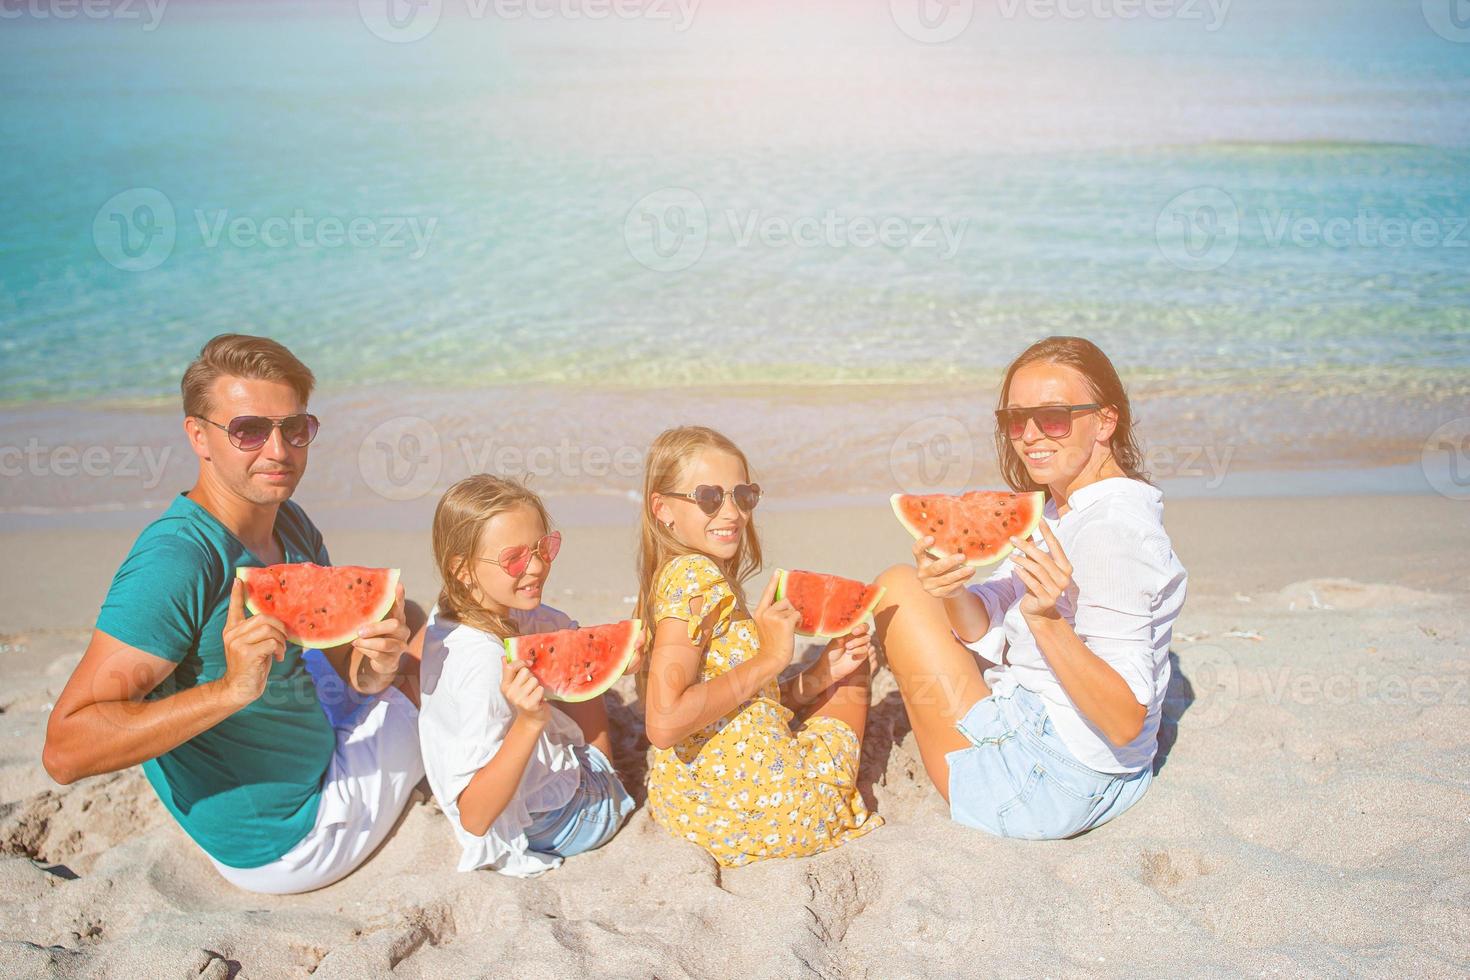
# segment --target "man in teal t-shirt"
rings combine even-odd
[[[140,764],[162,803],[229,881],[249,890],[286,894],[323,886],[350,872],[384,840],[423,773],[417,742],[416,660],[409,655],[409,617],[401,592],[393,611],[348,646],[309,655],[286,640],[282,624],[271,616],[245,616],[236,568],[291,562],[330,563],[321,534],[291,497],[303,473],[318,421],[306,412],[313,376],[286,348],[265,338],[223,334],[208,342],[182,379],[186,432],[199,461],[199,481],[142,532],[117,573],[101,609],[91,643],[53,709],[42,761],[60,782]]]

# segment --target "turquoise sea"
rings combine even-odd
[[[1205,412],[1216,435],[1269,399],[1300,397],[1252,423],[1263,441],[1291,442],[1295,466],[1343,459],[1342,405],[1357,405],[1390,456],[1465,409],[1470,360],[1470,30],[1430,0],[1161,0],[1151,17],[1126,0],[949,4],[595,0],[260,3],[112,2],[85,16],[66,5],[27,0],[0,20],[0,435],[13,443],[56,404],[166,403],[187,360],[205,339],[227,329],[269,333],[293,347],[345,405],[360,391],[462,392],[509,385],[568,392],[565,410],[600,415],[594,389],[804,391],[839,384],[867,393],[896,385],[990,401],[999,369],[1030,341],[1050,333],[1082,333],[1101,343],[1140,390],[1171,398],[1171,416]],[[1330,449],[1300,439],[1304,417]],[[1312,410],[1330,389],[1334,418]],[[764,395],[748,411],[777,411]]]

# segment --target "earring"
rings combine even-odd
[[[671,531],[673,527],[674,521],[669,521],[664,524],[666,529]]]

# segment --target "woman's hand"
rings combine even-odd
[[[1061,614],[1057,606],[1063,595],[1073,588],[1072,573],[1073,569],[1057,539],[1044,519],[1039,525],[1049,550],[1044,551],[1031,541],[1012,536],[1010,540],[1017,550],[1010,556],[1016,572],[1028,589],[1020,603],[1021,612],[1027,620],[1060,619]]]
[[[925,536],[914,543],[913,550],[919,583],[933,597],[943,599],[952,597],[963,591],[965,584],[975,574],[976,568],[965,563],[965,556],[961,553],[939,558],[933,557],[927,550],[936,542],[932,536]]]
[[[753,613],[760,646],[758,656],[769,664],[777,675],[791,663],[794,655],[795,630],[800,620],[800,614],[788,600],[775,601],[777,576],[772,575],[759,603]]]
[[[517,659],[504,666],[500,687],[501,692],[516,713],[517,719],[543,728],[549,719],[549,706],[546,701],[543,687],[536,679],[524,661]]]

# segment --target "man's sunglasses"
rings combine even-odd
[[[699,485],[690,493],[671,492],[664,495],[693,501],[706,516],[715,516],[721,508],[727,495],[732,499],[739,510],[746,513],[752,512],[758,504],[763,494],[758,484],[739,484],[728,491],[717,485]]]
[[[497,565],[512,578],[519,578],[528,568],[532,555],[537,555],[548,565],[553,561],[559,552],[562,540],[560,532],[553,531],[542,537],[534,547],[523,545],[508,547],[502,550],[497,559],[479,558],[478,560]]]
[[[285,441],[294,448],[304,448],[316,437],[319,427],[319,421],[314,415],[302,413],[281,417],[271,417],[247,415],[234,417],[225,425],[201,416],[197,418],[226,432],[232,444],[241,451],[252,451],[260,449],[269,440],[274,429],[279,428]]]
[[[1011,439],[1023,438],[1029,420],[1034,420],[1042,434],[1050,438],[1060,439],[1069,435],[1072,428],[1072,418],[1075,413],[1097,410],[1103,406],[1095,403],[1076,405],[1049,405],[1026,408],[1008,408],[995,411],[999,427]]]

